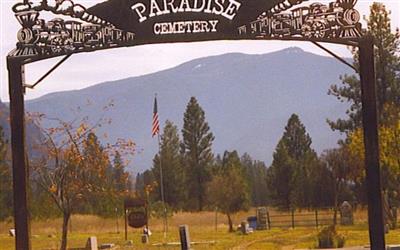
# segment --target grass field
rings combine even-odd
[[[76,215],[72,217],[68,242],[68,246],[72,248],[83,247],[89,236],[96,236],[99,243],[113,243],[119,245],[123,249],[180,249],[180,246],[156,246],[152,244],[179,241],[178,226],[186,223],[189,227],[191,241],[201,243],[193,246],[194,249],[220,250],[218,249],[279,249],[314,248],[316,244],[316,236],[319,230],[314,227],[276,228],[269,230],[259,231],[246,235],[242,235],[238,233],[229,233],[225,215],[218,214],[217,221],[217,229],[215,225],[215,212],[203,212],[201,213],[178,213],[168,220],[168,231],[166,239],[164,239],[162,221],[157,219],[150,220],[149,225],[153,234],[150,238],[150,244],[144,244],[140,243],[141,230],[129,228],[128,239],[134,243],[128,247],[124,238],[124,231],[123,218],[118,218],[118,229],[116,219],[103,219],[95,216],[85,215]],[[61,218],[45,221],[32,221],[32,241],[33,249],[57,249],[60,243],[61,231]],[[356,222],[354,226],[338,226],[338,231],[346,237],[346,246],[368,245],[368,231],[366,215],[366,211],[360,211],[354,214]],[[14,226],[10,223],[0,223],[0,250],[14,249],[14,238],[8,235],[8,230]],[[387,244],[400,244],[400,229],[392,231],[386,235]],[[254,215],[254,210],[244,213],[240,213],[234,216],[234,221],[237,225],[248,216]],[[277,211],[272,214],[279,214]]]

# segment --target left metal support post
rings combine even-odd
[[[10,117],[11,133],[12,164],[13,182],[14,219],[16,234],[16,238],[15,250],[31,250],[30,231],[30,222],[28,206],[28,190],[29,184],[28,171],[26,162],[25,141],[24,105],[24,64],[20,61],[7,58],[7,65],[9,76]]]

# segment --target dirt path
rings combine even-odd
[[[261,239],[259,239],[244,243],[239,245],[232,248],[232,250],[242,250],[246,249],[250,246],[258,242],[266,241],[272,239],[276,237],[277,236],[271,236]]]
[[[281,235],[273,235],[275,236],[271,236],[261,239],[259,239],[244,243],[234,247],[232,250],[243,250],[247,249],[252,245],[256,243],[262,242],[275,239]],[[292,250],[295,248],[296,244],[292,244],[290,245],[282,246],[281,250]],[[297,239],[299,239],[300,242],[303,239],[305,239],[311,236],[313,234],[308,234],[304,235]]]
[[[280,249],[282,250],[293,250],[295,246],[295,244],[291,245],[284,246]]]

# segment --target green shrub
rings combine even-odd
[[[151,204],[150,209],[150,217],[155,218],[163,218],[164,216],[164,206],[162,202],[161,201],[157,201],[157,202]],[[167,217],[172,217],[173,213],[173,211],[171,207],[166,204],[165,205],[166,213]]]
[[[334,225],[329,225],[331,226],[324,227],[319,233],[317,237],[318,237],[318,248],[333,248],[335,247],[340,248],[344,247],[345,241],[345,239],[343,235],[338,234]]]

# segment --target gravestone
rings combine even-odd
[[[245,235],[246,233],[247,235],[247,231],[248,225],[246,221],[242,221],[240,227],[240,229],[241,233]]]
[[[387,245],[386,248],[386,250],[400,250],[400,245]]]
[[[392,191],[391,199],[390,200],[391,208],[393,216],[393,220],[394,218],[392,225],[393,229],[396,229],[397,227],[398,214],[397,212],[399,205],[399,196],[397,192],[396,191]]]
[[[345,201],[344,201],[340,207],[340,213],[341,217],[340,222],[341,225],[353,225],[353,211],[352,207],[349,202]]]
[[[149,238],[147,234],[142,234],[141,237],[141,241],[143,244],[147,244],[149,242]]]
[[[112,249],[116,249],[116,248],[115,244],[111,243],[105,243],[100,245],[99,249],[106,249],[110,250]]]
[[[179,231],[181,247],[181,250],[190,250],[190,243],[189,230],[187,225],[182,225],[180,226],[179,227]]]
[[[240,225],[240,232],[245,235],[249,234],[247,233],[251,233],[253,232],[253,228],[250,227],[248,222],[246,221],[242,221]]]
[[[257,223],[257,230],[263,230],[267,229],[267,212],[268,212],[266,207],[258,207],[256,211]]]
[[[97,238],[94,236],[92,236],[88,238],[85,249],[88,250],[98,250]]]

